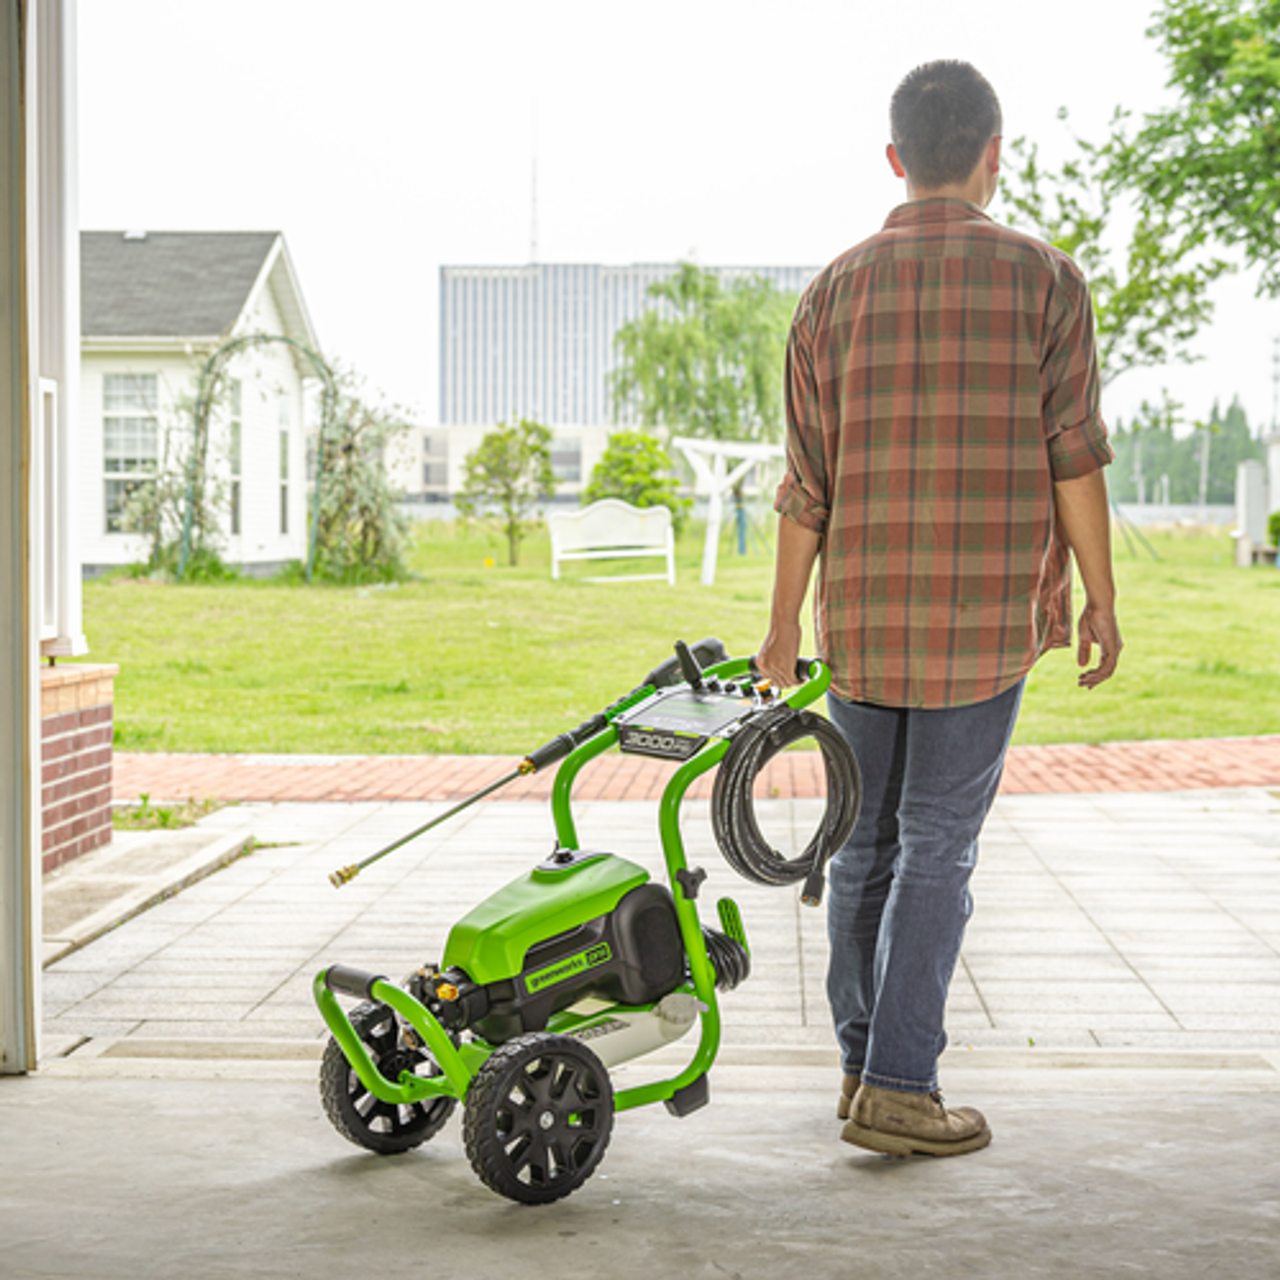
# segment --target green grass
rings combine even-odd
[[[412,559],[418,579],[395,588],[302,587],[250,582],[216,586],[164,587],[122,577],[85,585],[85,625],[93,661],[119,663],[115,709],[117,749],[151,751],[353,753],[522,753],[582,719],[628,689],[670,652],[673,640],[718,635],[735,655],[755,651],[766,627],[772,564],[763,550],[738,558],[726,534],[714,587],[700,586],[701,531],[689,531],[678,547],[678,583],[583,583],[586,573],[627,571],[624,564],[574,565],[568,580],[552,583],[545,536],[525,542],[519,568],[509,568],[497,537],[431,524],[423,528]],[[1062,650],[1043,659],[1031,677],[1016,742],[1073,742],[1280,732],[1280,571],[1234,569],[1228,537],[1153,535],[1162,563],[1134,558],[1116,547],[1125,648],[1120,675],[1092,694],[1076,689],[1074,656]]]
[[[1147,535],[1162,560],[1155,564],[1145,553],[1130,554],[1121,539],[1115,549],[1119,617],[1125,646],[1118,675],[1094,692],[1075,689],[1075,651],[1055,651],[1038,663],[1029,682],[1015,743],[1080,742],[1234,736],[1280,732],[1280,572],[1270,568],[1236,569],[1229,535],[1188,532]]]
[[[185,802],[161,806],[151,806],[149,793],[141,793],[138,805],[116,806],[113,810],[113,829],[117,831],[151,831],[159,829],[178,829],[192,826],[202,818],[222,807],[224,802],[209,799],[197,800],[193,797]]]

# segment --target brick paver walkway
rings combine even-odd
[[[114,794],[117,801],[135,800],[145,792],[154,802],[192,797],[248,801],[458,800],[515,768],[515,757],[481,756],[302,756],[121,753],[115,754]],[[1265,737],[1052,746],[1015,746],[1010,750],[1001,790],[1006,794],[1169,791],[1251,786],[1280,786],[1280,734]],[[674,767],[666,762],[612,752],[586,765],[574,789],[575,800],[653,800],[659,797]],[[770,762],[757,784],[757,795],[787,798],[809,798],[825,794],[819,753],[793,750]],[[495,794],[495,798],[547,800],[554,777],[554,770],[515,781]],[[715,773],[701,777],[688,794],[693,798],[709,797]]]

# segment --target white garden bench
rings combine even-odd
[[[583,580],[590,581],[634,581],[666,578],[669,584],[675,585],[674,538],[671,510],[664,506],[639,508],[618,499],[608,497],[576,511],[552,513],[547,519],[551,539],[553,579],[559,579],[561,562],[579,560],[629,559],[644,557],[665,557],[666,573],[618,574]]]

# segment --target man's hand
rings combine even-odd
[[[1114,609],[1105,609],[1088,602],[1079,617],[1077,664],[1083,668],[1088,666],[1093,645],[1097,644],[1099,650],[1098,665],[1090,670],[1082,671],[1078,678],[1078,685],[1083,688],[1092,689],[1107,680],[1114,674],[1123,645]]]
[[[756,657],[756,664],[762,676],[778,689],[789,688],[797,683],[796,670],[803,630],[798,622],[781,624],[774,621]]]
[[[796,670],[802,634],[799,620],[803,602],[821,542],[819,534],[784,516],[779,521],[774,586],[769,629],[756,660],[760,673],[778,689],[793,687],[797,683]]]

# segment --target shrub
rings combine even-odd
[[[641,508],[665,505],[672,511],[673,524],[678,532],[692,503],[678,496],[679,482],[672,473],[671,459],[656,439],[643,431],[623,430],[613,434],[582,495],[584,505],[606,498],[617,498]]]

